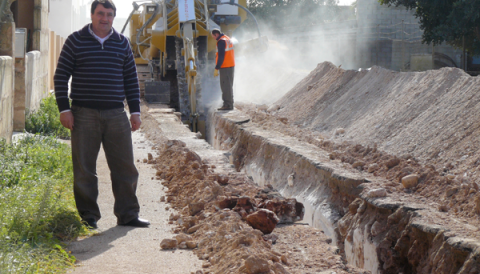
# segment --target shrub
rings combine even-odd
[[[31,112],[27,111],[25,130],[30,133],[39,133],[45,135],[53,135],[59,138],[68,139],[70,138],[70,130],[63,127],[60,121],[59,116],[60,116],[56,102],[54,96],[48,96],[47,98],[43,99],[41,103],[40,108],[36,111]]]
[[[76,259],[64,250],[64,245],[60,240],[71,240],[79,235],[88,233],[82,224],[74,205],[74,200],[72,190],[72,169],[70,149],[68,145],[60,143],[53,137],[36,136],[26,136],[14,144],[7,144],[4,139],[0,141],[0,273],[53,273],[64,272],[67,267],[73,265]]]

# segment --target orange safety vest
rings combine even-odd
[[[224,35],[218,40],[224,40],[225,42],[225,56],[223,64],[222,63],[221,68],[226,68],[233,67],[235,66],[234,51],[234,45],[230,38],[228,36]],[[218,41],[217,43],[216,62],[217,64],[218,60]]]

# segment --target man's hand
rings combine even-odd
[[[139,114],[133,114],[130,116],[131,128],[132,132],[133,132],[139,129],[142,122]]]
[[[219,71],[220,70],[216,69],[214,71],[214,77],[218,77],[219,75]]]
[[[68,129],[73,130],[74,123],[74,119],[73,115],[71,111],[67,111],[67,112],[60,113],[60,121],[63,126]]]

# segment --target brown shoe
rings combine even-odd
[[[233,110],[234,109],[226,106],[221,106],[223,107],[216,109],[219,111]]]

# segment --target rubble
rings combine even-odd
[[[203,273],[300,273],[294,269],[304,269],[304,265],[291,264],[287,265],[282,262],[282,254],[272,249],[275,245],[279,245],[277,234],[267,234],[276,230],[281,218],[283,223],[290,223],[303,219],[304,209],[302,204],[293,199],[285,199],[270,186],[261,189],[244,176],[230,174],[219,176],[210,165],[204,165],[197,153],[192,153],[179,142],[169,142],[169,145],[161,146],[156,166],[158,171],[158,176],[165,179],[161,182],[168,189],[166,199],[172,208],[179,210],[180,214],[172,213],[169,219],[175,226],[174,231],[179,234],[173,239],[163,239],[161,249],[184,248],[192,249],[200,259],[205,260]],[[331,269],[336,264],[322,266],[322,270]],[[268,209],[278,212],[280,218],[273,212]],[[228,177],[228,184],[219,184],[226,181]],[[201,168],[192,163],[199,163]],[[335,259],[340,262],[342,258]]]

